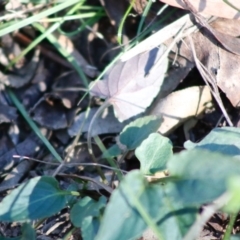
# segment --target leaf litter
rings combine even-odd
[[[154,48],[153,50],[138,55],[125,62],[119,61],[113,66],[105,76],[104,80],[95,82],[91,88],[91,94],[97,96],[104,98],[113,105],[115,114],[120,121],[124,121],[145,111],[149,106],[158,93],[163,83],[168,64],[167,58],[162,58],[165,48],[162,44],[159,48]],[[154,68],[154,64],[158,64],[158,68]]]
[[[187,14],[164,25],[159,24],[146,38],[130,50],[125,52],[122,56],[105,75],[102,80],[92,82],[91,95],[99,97],[112,104],[115,114],[109,108],[110,118],[104,118],[104,112],[95,122],[92,132],[94,136],[98,135],[108,149],[118,141],[113,138],[120,133],[125,124],[124,120],[131,118],[137,115],[156,115],[163,118],[163,122],[157,127],[161,133],[170,137],[174,144],[173,151],[176,147],[183,146],[181,126],[193,117],[199,119],[197,124],[192,130],[195,137],[199,141],[209,130],[210,121],[207,117],[221,112],[218,106],[212,99],[210,91],[194,68],[197,64],[192,52],[191,44],[186,36],[190,35],[193,41],[197,59],[214,78],[215,88],[219,87],[218,97],[222,99],[223,106],[232,120],[239,104],[238,68],[239,58],[238,34],[239,28],[239,21],[235,19],[228,20],[220,18],[216,19],[209,17],[203,18],[194,10],[195,17],[200,19],[196,25],[193,15]],[[0,171],[3,177],[0,186],[0,191],[7,190],[35,176],[52,174],[57,168],[46,164],[53,161],[52,157],[46,157],[46,150],[43,145],[17,113],[8,96],[6,86],[11,87],[27,110],[35,114],[32,118],[38,123],[43,133],[65,159],[67,163],[91,164],[86,143],[86,137],[82,133],[87,131],[94,114],[102,103],[97,102],[94,97],[90,102],[85,98],[78,106],[78,101],[83,95],[83,83],[70,85],[73,76],[66,74],[69,70],[69,64],[58,65],[57,53],[48,42],[44,42],[21,62],[6,72],[2,66],[7,66],[11,60],[11,54],[2,55],[0,59],[1,64],[0,73],[2,77],[0,97],[0,131]],[[73,37],[56,33],[60,45],[64,48],[77,60],[78,64],[90,78],[89,83],[116,55],[121,49],[112,51],[112,47],[117,45],[116,39],[118,27],[128,5],[119,3],[119,9],[110,1],[100,1],[108,13],[104,20],[100,20],[91,28],[78,33]],[[86,188],[87,196],[92,194],[98,197],[102,194],[106,194],[102,191],[106,185],[100,182],[98,175],[93,167],[82,168],[73,166],[59,169],[59,177],[62,185],[68,185],[67,175],[82,176],[81,181],[92,182],[94,188],[85,183]],[[39,236],[63,237],[58,226],[58,221],[49,219],[38,228],[43,232],[38,231]],[[123,36],[127,41],[136,33],[131,30],[137,27],[138,18],[130,16],[123,30]],[[131,164],[136,162],[131,151],[123,156],[124,164],[120,166],[127,170],[134,168]],[[78,118],[84,120],[88,106],[91,112],[82,131],[79,131],[80,125],[74,126]],[[25,156],[46,160],[42,163],[37,164],[31,160],[21,161],[12,155]],[[147,2],[138,0],[134,6],[137,13],[141,15]],[[227,124],[225,120],[214,117],[211,126],[223,126]],[[11,36],[18,49],[22,50],[26,43],[19,43],[17,39]],[[62,73],[65,77],[60,85],[61,90],[55,85]],[[211,230],[206,226],[204,231],[209,231],[208,236],[213,238],[217,231]],[[100,163],[102,158],[98,147],[93,147]],[[64,28],[78,27],[76,22],[70,21]],[[174,45],[167,57],[162,57],[170,45]],[[211,5],[206,4],[206,12],[212,13]],[[51,60],[43,56],[47,51],[52,56]],[[112,177],[111,172],[105,172],[109,182]],[[239,18],[235,10],[235,15],[230,14],[228,18]],[[81,87],[81,93],[71,90]],[[153,20],[152,16],[148,16],[147,23]],[[25,34],[29,31],[22,30],[19,34]],[[181,38],[180,42],[176,37],[179,32]],[[218,222],[218,229],[225,224]],[[85,45],[79,39],[87,39]],[[13,128],[17,129],[16,133],[11,132]],[[24,6],[24,15],[28,14]],[[4,48],[1,44],[1,53]],[[61,211],[58,216],[64,215]],[[56,224],[53,228],[48,226]],[[158,0],[158,5],[163,6]],[[27,38],[32,38],[30,33]],[[90,38],[91,33],[95,38]],[[210,109],[208,103],[212,103]],[[239,120],[238,116],[235,122]]]

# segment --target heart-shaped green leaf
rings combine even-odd
[[[141,171],[145,174],[153,174],[158,171],[160,171],[166,169],[166,164],[169,158],[173,155],[172,148],[172,144],[170,140],[168,138],[161,135],[157,133],[151,133],[148,138],[143,141],[140,146],[136,148],[135,153],[141,164]]]
[[[22,184],[17,188],[13,190],[10,194],[5,197],[0,204],[0,221],[22,221],[33,220],[50,216],[58,212],[65,206],[66,202],[66,195],[70,193],[60,190],[58,183],[54,177],[45,177],[36,177]]]
[[[160,234],[162,235],[162,239],[169,240],[173,239],[178,240],[182,239],[191,225],[194,221],[196,217],[197,208],[186,208],[172,197],[173,196],[177,195],[172,192],[176,190],[173,188],[167,191],[168,186],[148,184],[142,173],[136,170],[129,173],[120,184],[119,188],[114,191],[106,208],[96,240],[121,240],[136,239],[140,237],[144,230],[148,227],[141,214],[140,214],[135,206],[140,204],[155,223],[158,226]],[[135,198],[139,199],[137,204]]]
[[[76,203],[75,204],[71,210],[70,214],[70,218],[75,227],[81,227],[82,222],[86,217],[91,216],[95,217],[99,216],[100,211],[106,204],[106,199],[105,197],[101,197],[98,202],[94,200],[89,197],[83,197],[85,198],[81,199]]]
[[[126,146],[127,150],[132,150],[138,147],[142,142],[144,140],[152,133],[157,131],[162,122],[162,119],[158,117],[154,116],[147,116],[145,117],[139,118],[127,125],[120,134],[119,138],[121,143],[122,144]]]

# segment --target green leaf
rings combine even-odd
[[[36,177],[22,184],[17,188],[13,190],[10,194],[6,196],[0,204],[0,221],[22,221],[33,220],[37,219],[51,216],[59,211],[66,205],[66,199],[65,195],[69,193],[61,190],[57,181],[52,177],[44,177]]]
[[[22,233],[21,240],[35,240],[36,238],[36,233],[34,229],[30,223],[23,223],[22,228]]]
[[[103,222],[101,223],[99,231],[97,235],[96,240],[125,240],[139,237],[142,232],[147,226],[134,207],[129,198],[127,192],[125,188],[130,187],[134,195],[138,197],[139,200],[145,208],[148,213],[154,218],[156,218],[158,214],[159,208],[160,203],[154,205],[155,199],[161,199],[161,197],[155,190],[151,188],[147,188],[147,183],[143,176],[140,172],[136,171],[132,171],[124,178],[120,184],[119,188],[113,192],[111,196],[110,201],[107,206],[104,213]]]
[[[99,221],[98,219],[91,216],[87,216],[89,217],[84,218],[83,223],[82,221],[81,228],[82,236],[84,240],[93,240],[95,237],[99,228]]]
[[[240,234],[235,234],[237,235],[231,235],[231,236],[230,240],[239,240],[240,238]]]
[[[176,199],[177,194],[176,189],[171,182],[166,182],[163,186],[161,183],[158,187],[158,191],[161,191],[162,196],[161,199],[155,199],[155,201],[161,201],[161,205],[159,217],[157,224],[163,236],[163,240],[182,240],[192,225],[196,220],[199,208],[196,206],[188,206],[183,202]]]
[[[66,198],[66,202],[67,202],[66,204],[71,207],[75,204],[78,199],[78,197],[72,194],[71,195],[67,195]],[[67,191],[72,192],[77,192],[79,190],[79,186],[77,182],[73,182],[67,187]]]
[[[24,240],[20,237],[22,236],[12,238],[10,237],[6,237],[0,236],[0,240]]]
[[[198,143],[193,143],[190,141],[185,142],[184,147],[187,149],[199,148],[221,153],[230,155],[234,156],[235,155],[240,155],[240,140],[239,142],[240,136],[240,128],[230,127],[223,127],[221,128],[216,128],[211,131],[203,140]]]
[[[119,148],[117,144],[115,144],[112,146],[104,152],[103,151],[102,157],[104,158],[115,157],[121,154],[122,152],[120,148]]]
[[[143,141],[140,146],[136,148],[135,153],[141,164],[141,171],[145,174],[153,174],[158,171],[160,171],[166,169],[166,164],[169,158],[173,155],[172,148],[172,144],[170,140],[168,138],[161,135],[157,133],[151,133],[148,138]]]
[[[125,145],[126,146],[128,150],[132,150],[138,147],[142,142],[145,139],[152,133],[157,131],[163,120],[158,117],[154,116],[147,116],[145,117],[139,118],[124,127],[123,131],[120,133],[120,137],[119,137],[121,144]]]
[[[0,240],[22,240],[21,236],[12,238],[10,237],[6,237],[0,236]]]
[[[240,209],[240,177],[238,176],[234,176],[229,179],[227,184],[228,190],[229,193],[231,197],[227,204],[224,206],[223,210],[227,212],[232,214],[233,213],[238,213]]]
[[[128,190],[130,189],[132,194],[138,199],[144,209],[157,224],[161,233],[163,239],[168,240],[181,240],[189,227],[195,220],[197,208],[186,209],[185,210],[181,204],[176,205],[175,200],[166,194],[166,186],[159,185],[153,184],[155,185],[148,184],[142,173],[135,170],[126,175],[126,176],[120,184],[119,188],[114,191],[105,210],[103,218],[96,240],[122,240],[135,239],[139,237],[147,227],[147,225],[135,207],[136,203],[130,195]]]
[[[191,149],[193,150],[184,151],[179,154],[174,155],[168,162],[167,166],[171,176],[176,178],[176,180],[172,186],[176,191],[177,195],[175,196],[178,201],[182,201],[182,203],[189,204],[198,204],[206,203],[212,201],[218,197],[222,194],[227,190],[227,182],[230,177],[240,174],[240,161],[228,155],[218,153],[205,150],[197,149]]]
[[[83,225],[81,225],[83,221],[86,217],[91,216],[95,217],[99,216],[100,212],[101,209],[105,207],[106,203],[106,198],[102,196],[99,200],[98,202],[97,202],[89,197],[84,197],[84,198],[79,200],[73,207],[71,210],[70,214],[70,218],[75,227],[80,227]]]

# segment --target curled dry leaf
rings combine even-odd
[[[200,24],[207,29],[218,41],[225,49],[229,51],[238,55],[240,55],[240,40],[237,38],[227,35],[224,33],[219,32],[210,26],[206,20],[200,15],[191,3],[187,0],[183,0],[185,3],[187,9],[192,12],[192,13]]]
[[[191,0],[191,3],[199,13],[207,15],[210,15],[232,19],[240,19],[240,13],[235,9],[222,0]],[[177,7],[186,9],[186,7],[183,1],[175,0],[159,0],[162,2],[169,4],[169,5]],[[227,1],[231,4],[236,8],[240,9],[240,1]]]
[[[152,50],[138,55],[125,62],[118,61],[110,70],[102,81],[93,82],[93,86],[91,89],[91,94],[97,96],[108,99],[106,100],[113,105],[115,114],[120,121],[123,121],[141,113],[150,105],[160,90],[163,83],[165,73],[167,68],[168,62],[166,57],[162,58],[165,48],[163,45],[161,47],[152,49]]]
[[[205,28],[200,31],[191,35],[197,58],[198,58],[201,62],[207,69],[209,73],[213,76],[215,80],[215,84],[225,93],[231,102],[234,107],[240,107],[240,98],[239,93],[240,89],[239,78],[240,71],[239,67],[240,61],[240,56],[232,53],[219,45],[216,39],[212,37],[210,33]],[[233,37],[240,35],[240,20],[224,19],[218,19],[211,23],[211,27],[219,32],[224,33]],[[173,52],[177,52],[181,56],[185,58],[194,63],[193,56],[188,37],[184,41],[184,45],[182,41],[172,49]],[[164,43],[167,45],[170,45],[170,41]]]
[[[170,133],[180,125],[184,123],[188,119],[192,117],[197,117],[207,108],[207,103],[211,101],[211,95],[210,90],[206,85],[205,87],[199,86],[195,86],[193,87],[187,88],[183,90],[176,91],[169,95],[165,98],[153,105],[150,111],[150,114],[157,115],[162,115],[163,119],[163,122],[159,128],[159,132],[164,135],[168,135]]]

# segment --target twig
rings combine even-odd
[[[107,185],[100,182],[92,178],[84,176],[82,176],[74,174],[58,174],[58,176],[66,177],[75,178],[83,180],[90,181],[103,188],[108,192],[111,194],[113,190],[113,189],[108,186]]]
[[[77,134],[73,142],[73,143],[70,147],[69,152],[68,150],[67,155],[62,163],[58,167],[55,171],[53,175],[54,176],[58,174],[62,168],[66,163],[66,161],[68,158],[71,152],[77,144],[77,142],[78,142],[82,132],[82,129],[85,123],[86,118],[88,117],[89,111],[86,111],[84,120],[81,125]]]
[[[63,165],[68,167],[75,166],[97,166],[111,170],[115,171],[120,169],[112,167],[110,167],[106,165],[98,163],[66,163]],[[28,160],[37,162],[46,164],[55,166],[59,166],[61,164],[57,163],[49,162],[42,160],[37,159],[25,156],[15,155],[11,156],[14,158],[19,158],[21,160]],[[121,169],[122,172],[127,173],[129,172]]]
[[[54,52],[46,48],[40,44],[36,47],[39,48],[42,54],[49,58],[49,59],[53,60],[58,63],[62,65],[63,66],[73,69],[73,66],[67,61]],[[19,32],[18,32],[14,34],[14,38],[18,39],[17,40],[25,45],[28,45],[33,41],[25,35]]]
[[[188,39],[189,38],[190,43],[194,59],[197,67],[206,84],[207,85],[208,85],[212,93],[220,108],[229,125],[229,126],[233,126],[233,124],[229,117],[225,108],[223,104],[219,93],[218,86],[216,85],[216,81],[212,75],[206,68],[199,60],[196,55],[196,53],[194,45],[191,37],[189,35]]]

